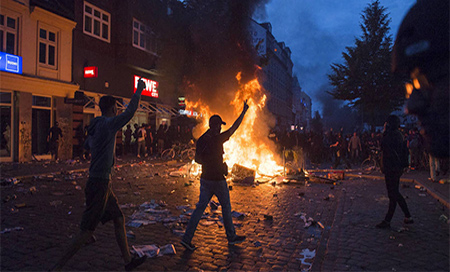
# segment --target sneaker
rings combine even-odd
[[[191,251],[194,251],[196,248],[195,244],[194,246],[191,242],[189,242],[182,240],[180,243],[187,249]]]
[[[405,224],[410,224],[414,223],[414,219],[413,221],[412,217],[405,217],[403,221]]]
[[[384,220],[382,222],[376,225],[376,228],[385,229],[390,228],[390,222],[388,222]]]
[[[147,256],[145,255],[141,257],[133,257],[130,263],[126,264],[125,267],[125,271],[131,271],[135,269],[137,267],[144,263],[147,258]]]
[[[236,235],[233,239],[228,241],[228,244],[231,245],[238,244],[244,242],[246,238],[246,236],[240,236]]]

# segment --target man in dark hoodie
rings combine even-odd
[[[384,220],[375,226],[378,228],[390,228],[390,223],[395,211],[397,204],[397,202],[405,215],[404,222],[406,224],[414,223],[405,200],[399,191],[399,186],[400,178],[403,173],[403,169],[407,166],[407,159],[403,159],[408,155],[406,144],[401,133],[398,129],[400,125],[400,120],[398,116],[390,115],[385,124],[385,131],[381,142],[382,158],[382,171],[385,175],[385,179],[389,202],[389,208]]]
[[[81,231],[78,235],[74,237],[73,242],[52,270],[61,270],[66,263],[92,236],[99,222],[105,223],[113,219],[115,230],[115,235],[125,263],[125,270],[130,271],[143,263],[146,258],[145,256],[140,258],[131,257],[127,241],[123,214],[118,204],[117,199],[112,191],[110,179],[111,173],[111,169],[114,163],[115,142],[117,131],[127,124],[134,115],[138,107],[142,90],[145,88],[145,83],[139,79],[137,89],[125,111],[118,116],[115,97],[109,96],[103,96],[100,100],[99,105],[102,112],[102,116],[93,119],[88,129],[88,137],[84,147],[89,149],[92,155],[91,164],[89,170],[89,178],[85,188],[86,208],[83,214],[80,226]]]

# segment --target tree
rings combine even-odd
[[[398,109],[404,103],[404,90],[402,81],[390,72],[391,63],[392,41],[392,36],[388,34],[390,20],[385,8],[381,6],[379,0],[376,0],[367,6],[364,10],[361,16],[362,22],[360,26],[363,33],[360,37],[355,39],[355,45],[351,47],[346,47],[346,52],[341,53],[344,59],[344,64],[338,64],[334,63],[331,65],[332,73],[328,77],[334,89],[328,93],[336,99],[348,101],[349,106],[357,110],[363,117],[363,121],[368,123],[372,126],[382,124],[387,116],[393,111]]]

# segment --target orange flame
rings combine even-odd
[[[240,84],[241,76],[239,72],[236,77],[239,83],[239,89],[236,93],[234,99],[230,104],[233,108],[233,121],[241,113],[244,101],[247,100],[249,108],[240,126],[230,139],[224,145],[224,159],[231,170],[234,163],[256,170],[257,176],[274,176],[282,173],[283,167],[276,162],[281,160],[276,153],[276,146],[268,137],[270,127],[269,123],[273,123],[273,118],[265,108],[267,97],[264,92],[257,79],[252,80],[244,85]],[[209,117],[213,115],[209,107],[200,100],[196,102],[186,101],[187,108],[191,108],[198,109],[202,116],[201,123],[194,128],[194,136],[199,136],[207,130]],[[227,127],[233,124],[227,123]]]

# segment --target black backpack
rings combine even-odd
[[[202,135],[198,140],[196,144],[195,162],[199,164],[204,164],[207,160],[206,155],[207,145],[209,141],[209,136],[207,135]]]

